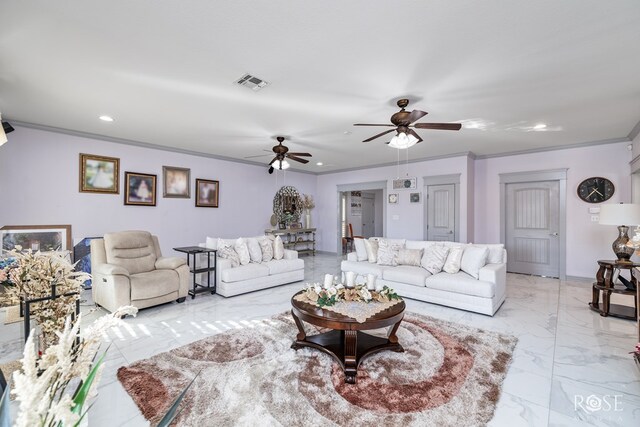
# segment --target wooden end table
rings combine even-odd
[[[357,368],[364,358],[371,354],[384,350],[389,350],[397,352],[404,352],[403,347],[399,344],[396,333],[404,316],[405,302],[402,301],[360,323],[354,319],[307,303],[295,300],[295,296],[305,291],[299,291],[291,300],[292,308],[291,313],[299,331],[295,340],[291,347],[295,350],[304,347],[310,347],[327,353],[340,363],[345,375],[345,383],[356,384]],[[306,335],[302,321],[324,328],[333,329],[328,332],[310,336]],[[374,336],[361,331],[375,329],[389,327],[387,339]]]
[[[596,282],[593,283],[592,294],[592,301],[589,305],[591,309],[598,312],[601,316],[605,317],[609,316],[632,320],[636,320],[638,308],[637,302],[638,284],[638,279],[639,273],[636,267],[640,267],[640,264],[631,262],[619,262],[615,260],[598,260],[599,268],[596,277]],[[621,270],[630,270],[630,281],[636,286],[636,291],[630,290],[622,285],[617,285],[614,283],[615,277],[615,273],[620,274]],[[610,303],[610,297],[612,293],[624,295],[631,295],[634,299],[634,307]],[[602,304],[600,304],[599,299],[600,293],[602,293]]]

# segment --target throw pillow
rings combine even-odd
[[[400,249],[402,249],[402,245],[390,241],[385,239],[380,239],[378,243],[377,264],[380,265],[397,266],[397,256]]]
[[[284,247],[283,242],[280,236],[277,236],[274,241],[273,244],[273,257],[275,260],[279,260],[283,259],[284,255]]]
[[[272,240],[266,237],[265,238],[259,239],[258,242],[259,243],[262,254],[262,262],[267,262],[272,260],[273,258],[273,245]]]
[[[235,243],[234,249],[238,255],[240,264],[243,265],[248,265],[251,260],[248,248],[246,243],[243,238],[238,238]]]
[[[446,261],[449,252],[449,248],[443,245],[439,244],[435,244],[429,247],[429,248],[424,254],[421,261],[421,266],[432,274],[436,274],[440,272]]]
[[[479,278],[479,270],[486,265],[487,258],[489,254],[489,250],[487,247],[473,246],[468,246],[465,250],[462,258],[461,265],[461,269],[468,274],[477,279]]]
[[[217,250],[218,240],[218,238],[206,237],[205,246],[207,248]]]
[[[356,252],[357,261],[364,261],[368,260],[367,252],[365,244],[365,239],[361,238],[355,238],[354,240],[354,244]]]
[[[248,238],[247,241],[247,245],[250,257],[251,262],[258,263],[262,262],[262,251],[259,243],[257,238]]]
[[[217,252],[218,256],[223,259],[228,259],[231,263],[232,268],[240,266],[240,261],[238,255],[233,247],[220,241],[222,239],[219,239],[217,247],[218,247]]]
[[[372,263],[376,263],[377,261],[378,245],[378,240],[377,240],[373,238],[369,238],[364,241],[367,254],[368,262]]]
[[[463,254],[465,249],[465,245],[458,246],[451,246],[448,255],[442,270],[450,274],[454,274],[459,272],[461,268],[461,262]]]
[[[421,261],[423,254],[423,249],[400,249],[398,252],[397,261],[398,265],[421,266]]]
[[[487,264],[497,264],[505,262],[503,259],[504,244],[487,244],[486,246],[489,250],[489,254],[487,258]]]

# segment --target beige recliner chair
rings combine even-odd
[[[188,293],[189,269],[184,258],[162,257],[157,237],[145,231],[125,231],[105,234],[103,238],[91,240],[92,293],[94,302],[112,312],[125,305],[132,305],[140,309],[172,301],[184,302]]]

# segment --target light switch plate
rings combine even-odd
[[[589,209],[588,209],[590,214],[599,214],[600,212],[600,207],[589,207]]]

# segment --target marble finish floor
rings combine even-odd
[[[565,281],[529,276],[509,274],[507,278],[507,300],[494,317],[487,316],[407,299],[407,310],[455,322],[515,335],[519,340],[491,426],[640,426],[640,373],[629,353],[637,341],[637,327],[634,322],[611,318],[602,318],[587,307],[591,297],[590,283]],[[126,327],[113,331],[105,371],[99,387],[99,395],[90,413],[90,426],[144,426],[148,424],[115,377],[118,367],[226,330],[259,327],[259,321],[289,309],[291,295],[302,287],[303,281],[231,298],[202,294],[181,304],[174,303],[144,310],[135,318],[126,319]],[[20,358],[22,349],[22,324],[0,325],[0,364]],[[320,281],[324,273],[338,273],[340,259],[334,255],[320,254],[314,257],[305,257],[305,281]],[[87,321],[103,313],[101,309],[91,312],[91,303],[83,305]]]

